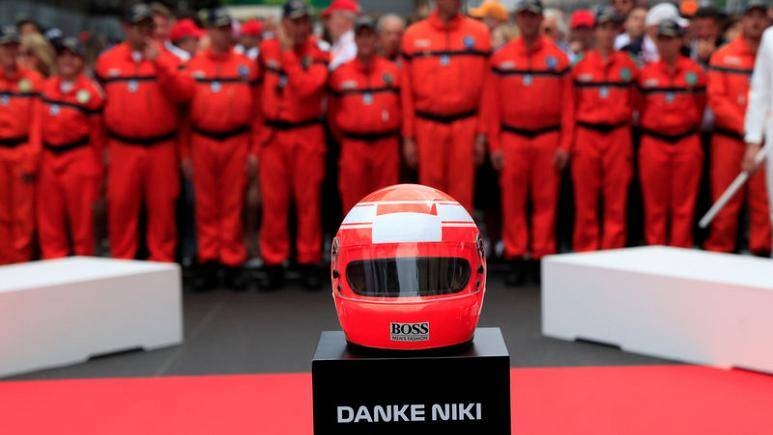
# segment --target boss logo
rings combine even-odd
[[[409,342],[428,341],[430,332],[430,322],[406,323],[400,323],[392,322],[390,325],[390,340],[393,341]]]

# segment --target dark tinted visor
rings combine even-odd
[[[469,263],[465,258],[449,257],[399,257],[397,258],[369,259],[350,262],[346,268],[346,278],[353,292],[361,296],[380,297],[407,297],[444,295],[457,293],[465,289],[470,279],[471,272]]]

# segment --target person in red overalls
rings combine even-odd
[[[224,8],[208,10],[206,22],[210,43],[209,47],[195,56],[185,67],[182,74],[187,80],[184,89],[185,99],[190,101],[188,122],[191,133],[190,144],[183,144],[184,167],[191,167],[194,186],[199,269],[195,283],[196,290],[210,290],[218,285],[218,270],[224,269],[226,287],[235,290],[245,290],[246,284],[241,269],[247,255],[244,241],[242,217],[248,175],[256,172],[256,160],[248,157],[253,133],[257,133],[256,101],[257,97],[257,66],[249,59],[233,50],[232,19]]]
[[[580,252],[624,247],[626,240],[626,212],[628,188],[633,174],[632,161],[633,153],[631,131],[637,74],[637,66],[627,53],[614,50],[614,42],[621,29],[622,20],[610,5],[599,10],[595,20],[595,48],[586,52],[573,69],[575,113],[575,124],[571,166],[574,183],[575,203],[575,222],[573,242],[573,250]],[[603,213],[599,216],[599,206],[603,204]]]
[[[667,245],[679,247],[692,247],[695,204],[700,182],[703,154],[700,143],[699,130],[706,103],[706,77],[699,64],[680,54],[685,30],[675,21],[665,20],[658,26],[656,42],[660,59],[645,66],[640,72],[639,83],[642,95],[639,120],[642,133],[639,161],[645,216],[645,240],[648,245]]]
[[[284,276],[283,264],[289,257],[288,211],[293,200],[297,213],[297,259],[305,287],[315,289],[320,288],[322,284],[320,264],[321,260],[322,238],[320,211],[320,196],[324,172],[325,144],[322,117],[323,102],[328,75],[328,53],[321,48],[322,44],[312,35],[308,8],[302,0],[290,0],[284,4],[282,21],[276,38],[262,42],[259,58],[263,79],[261,95],[261,116],[266,124],[256,151],[260,158],[259,175],[263,206],[260,240],[260,250],[266,269],[261,287],[269,289],[281,287]]]
[[[178,103],[182,101],[181,76],[176,73],[181,62],[152,39],[153,25],[152,13],[146,4],[138,3],[129,8],[124,19],[125,41],[102,54],[97,61],[95,72],[105,90],[106,98],[104,121],[108,138],[108,158],[107,189],[109,241],[112,255],[117,258],[131,259],[137,256],[139,215],[144,206],[147,218],[147,245],[151,260],[174,262],[177,237],[175,213],[175,204],[179,189],[179,160],[177,143],[179,116]]]
[[[186,18],[176,22],[171,30],[170,36],[170,40],[174,46],[186,52],[192,57],[199,51],[200,38],[202,37],[204,33],[191,18]]]
[[[461,14],[462,1],[458,0],[437,0],[435,9],[428,18],[409,27],[403,38],[402,93],[404,153],[408,166],[418,166],[419,182],[446,192],[460,202],[468,211],[472,211],[476,164],[481,164],[485,156],[485,131],[479,115],[487,62],[492,48],[488,28],[482,23]]]
[[[153,38],[159,43],[163,51],[167,52],[175,56],[182,62],[188,62],[191,58],[190,53],[175,45],[171,39],[171,33],[176,23],[176,18],[170,9],[164,4],[158,1],[154,1],[149,5],[151,10],[154,24]]]
[[[568,162],[572,137],[573,97],[571,76],[567,57],[555,43],[540,34],[544,8],[540,0],[520,0],[516,6],[516,21],[521,33],[520,37],[511,41],[491,57],[483,115],[487,119],[492,165],[501,172],[500,181],[502,192],[503,224],[503,239],[506,257],[511,263],[506,283],[512,286],[522,284],[528,269],[533,269],[538,281],[540,260],[545,256],[556,252],[555,227],[561,172]],[[527,199],[532,201],[531,216],[527,215]]]
[[[41,100],[36,111],[40,131],[38,143],[32,145],[43,150],[39,172],[37,202],[38,233],[43,259],[57,258],[69,255],[94,255],[95,245],[93,207],[99,196],[102,173],[104,139],[101,114],[105,98],[100,87],[83,73],[85,49],[76,38],[66,37],[57,44],[57,75],[46,81],[41,93]]]
[[[710,174],[712,197],[715,202],[739,173],[746,149],[744,141],[744,121],[751,76],[754,68],[757,51],[763,33],[769,24],[766,6],[760,2],[751,2],[740,20],[741,34],[735,39],[715,52],[711,58],[708,76],[708,103],[715,115],[715,125],[711,143]],[[749,249],[754,255],[769,256],[771,249],[771,228],[765,170],[760,170],[753,175],[749,181],[746,194],[749,210]],[[737,194],[716,217],[712,223],[710,236],[704,246],[708,251],[733,252],[736,248],[739,215],[744,201],[743,194]]]
[[[377,39],[375,22],[367,16],[361,16],[355,24],[355,41],[357,45],[357,57],[341,66],[331,74],[330,83],[329,117],[332,129],[341,144],[339,186],[345,215],[358,201],[371,192],[397,183],[399,176],[399,156],[401,116],[399,94],[400,90],[399,71],[396,65],[377,54]]]
[[[31,145],[37,141],[33,136],[39,133],[39,129],[34,125],[34,109],[42,84],[42,77],[36,72],[19,65],[17,61],[20,41],[17,31],[13,28],[5,28],[0,35],[0,265],[31,260],[33,255],[35,178],[37,168],[39,151]]]
[[[242,24],[239,30],[239,43],[235,46],[235,50],[240,54],[242,54],[252,60],[256,60],[259,54],[259,46],[263,38],[263,32],[264,26],[262,21],[253,18],[246,21]]]

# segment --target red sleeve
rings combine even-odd
[[[332,132],[336,139],[340,142],[341,138],[341,131],[336,122],[338,112],[340,109],[340,99],[341,97],[335,94],[336,84],[341,74],[341,67],[340,67],[330,74],[330,79],[328,82],[328,123]]]
[[[252,94],[252,118],[250,135],[249,154],[258,157],[262,141],[262,130],[264,129],[261,111],[261,80],[259,63],[256,61],[249,78]]]
[[[255,62],[256,70],[256,76],[254,90],[254,116],[252,126],[252,141],[250,151],[251,154],[260,158],[263,145],[266,142],[271,131],[264,126],[263,104],[263,95],[265,83],[265,74],[262,61],[262,54],[266,48],[263,44],[260,51],[261,53]]]
[[[194,98],[196,90],[196,84],[195,80],[191,75],[190,71],[196,67],[191,68],[192,60],[185,64],[181,63],[178,58],[172,55],[167,55],[165,60],[158,63],[159,67],[159,80],[162,87],[167,91],[167,95],[180,105],[179,110],[181,114],[178,129],[177,146],[178,158],[181,163],[191,158],[191,139],[192,133],[190,115],[190,107],[188,103]]]
[[[32,110],[31,123],[29,129],[29,138],[28,149],[24,160],[22,164],[24,172],[28,174],[32,174],[36,173],[38,168],[40,157],[42,150],[42,115],[44,108],[39,94],[43,91],[44,81],[40,76],[33,76],[31,79],[33,83],[33,88],[38,92],[38,96],[34,97],[32,104]]]
[[[401,76],[401,97],[403,116],[403,136],[406,138],[414,138],[415,134],[415,111],[413,102],[412,87],[412,61],[409,49],[409,34],[405,34],[402,41],[402,46],[403,64],[400,72]]]
[[[94,75],[97,80],[101,83],[107,76],[105,69],[106,68],[105,63],[107,62],[106,57],[106,53],[102,53],[104,54],[99,55],[95,63],[94,68]]]
[[[37,172],[38,164],[41,152],[42,152],[42,115],[44,108],[42,102],[39,98],[35,98],[33,105],[33,111],[31,125],[30,123],[28,150],[26,158],[23,164],[24,172],[28,174],[32,174]]]
[[[399,128],[402,129],[403,119],[403,107],[401,94],[404,84],[402,80],[402,69],[396,63],[392,73],[395,81],[394,85],[397,90],[398,94],[398,98],[396,98],[396,103],[398,109],[397,113],[400,118],[400,124]]]
[[[573,150],[576,140],[575,136],[577,131],[576,126],[577,116],[579,111],[580,89],[575,85],[578,72],[584,60],[581,60],[574,65],[568,75],[571,81],[571,105],[572,109],[571,146],[569,151]]]
[[[695,93],[694,94],[696,101],[696,105],[702,119],[707,103],[707,95],[706,91],[707,79],[706,74],[700,66],[696,64],[695,72],[698,77],[698,81],[696,86],[698,87],[700,91]]]
[[[717,58],[715,54],[711,60],[711,64],[707,77],[707,96],[708,104],[714,113],[717,123],[742,133],[744,126],[744,113],[738,110],[737,106],[732,100],[729,94],[727,86],[726,73],[710,68],[716,66]]]
[[[415,112],[412,95],[412,84],[410,60],[406,60],[406,64],[401,71],[402,84],[401,91],[401,98],[403,113],[403,136],[407,138],[413,138],[415,135],[415,127],[414,122]]]
[[[482,105],[482,110],[484,126],[488,139],[490,153],[501,149],[501,141],[500,137],[501,131],[501,115],[499,111],[499,96],[498,91],[501,85],[501,79],[499,75],[494,72],[494,61],[493,56],[488,63],[489,66],[484,84],[484,89]]]
[[[195,85],[187,70],[183,67],[178,58],[171,54],[164,52],[153,61],[157,68],[158,79],[161,87],[168,97],[176,102],[181,103],[187,102],[192,98],[195,91]]]
[[[574,138],[575,114],[575,99],[573,87],[573,76],[567,60],[567,70],[561,80],[562,94],[561,92],[563,103],[562,107],[561,132],[561,137],[560,148],[566,151],[571,151]]]
[[[491,56],[490,54],[483,65],[483,70],[480,76],[483,80],[483,91],[481,95],[480,108],[478,116],[478,122],[476,131],[478,135],[487,133],[487,128],[483,106],[483,100],[486,90],[486,83],[490,66],[489,60]],[[491,52],[492,48],[491,44],[490,33],[487,31],[481,34],[483,43],[481,49],[487,52]]]
[[[94,96],[89,108],[91,112],[89,120],[91,126],[90,131],[90,146],[95,155],[95,161],[97,164],[100,175],[102,174],[105,161],[105,148],[106,136],[103,123],[103,110],[105,102],[104,94],[100,87],[96,83],[92,83],[92,93]]]
[[[288,85],[294,88],[303,99],[323,90],[328,77],[328,62],[320,58],[312,58],[307,68],[303,68],[301,61],[293,50],[290,50],[281,52],[281,60],[282,66],[286,73],[288,78]]]

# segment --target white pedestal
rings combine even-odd
[[[662,247],[644,247],[593,253],[558,255],[546,258],[543,265],[542,309],[543,335],[569,340],[584,339],[617,345],[627,351],[665,358],[726,368],[736,367],[773,373],[773,261],[759,258]]]
[[[181,299],[181,280],[179,267],[174,264],[78,257],[57,260],[36,262],[0,267],[0,377],[8,375],[82,362],[95,355],[137,348],[152,349],[181,343],[183,331]]]

